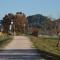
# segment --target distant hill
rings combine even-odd
[[[38,27],[42,33],[47,34],[48,34],[48,33],[53,27],[53,21],[51,21],[51,19],[47,17],[40,14],[36,14],[36,15],[29,16],[27,17],[28,21],[29,27]]]
[[[45,19],[47,18],[42,15],[38,14],[30,16],[27,17],[29,25],[30,26],[37,26],[41,27],[42,24],[44,24],[44,22],[48,20]]]
[[[60,33],[60,19],[57,19],[52,21],[51,19],[46,16],[44,16],[40,14],[35,14],[37,15],[32,15],[27,17],[28,21],[29,27],[35,27],[39,28],[40,34],[47,34],[51,35],[52,34],[56,34]]]

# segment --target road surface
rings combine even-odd
[[[13,40],[8,44],[7,44],[3,50],[0,50],[0,60],[44,60],[40,55],[40,53],[38,52],[36,48],[31,48],[35,46],[32,45],[32,43],[28,37],[26,36],[14,36]]]
[[[28,37],[26,36],[14,36],[13,40],[6,46],[5,47],[4,49],[31,49],[33,47],[32,43]]]

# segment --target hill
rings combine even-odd
[[[31,28],[35,27],[39,28],[40,35],[41,34],[50,34],[50,32],[53,28],[54,27],[53,22],[51,19],[46,16],[44,16],[40,14],[36,14],[36,15],[29,16],[27,17],[28,21],[29,27],[33,27]]]

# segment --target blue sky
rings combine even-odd
[[[0,0],[0,19],[2,19],[4,15],[11,12],[15,14],[16,12],[20,12],[20,11],[24,12],[27,16],[29,15],[40,14],[45,15],[51,17],[56,18],[60,17],[60,0]]]

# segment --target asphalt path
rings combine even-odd
[[[30,40],[27,36],[14,36],[13,40],[8,44],[6,45],[4,49],[0,50],[0,60],[44,60],[40,55],[40,54],[36,48],[33,47],[35,46],[33,46],[31,41]]]

